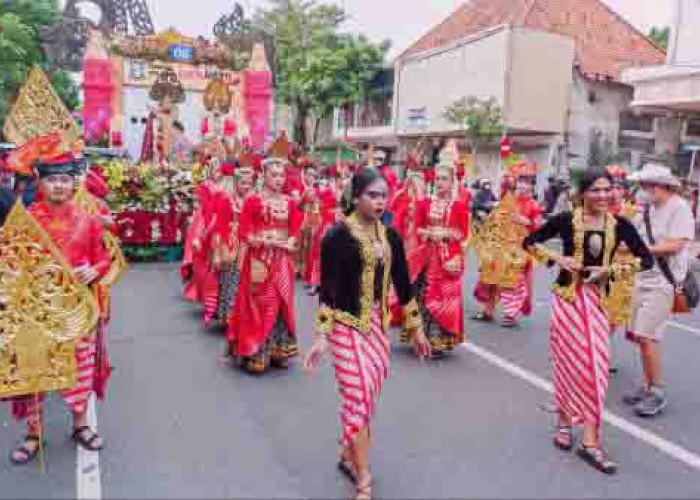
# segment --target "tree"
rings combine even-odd
[[[0,59],[1,63],[0,80],[0,125],[2,124],[12,105],[13,100],[20,87],[26,80],[29,69],[36,64],[45,65],[46,58],[41,46],[40,33],[41,28],[56,22],[61,14],[57,0],[4,0],[2,4],[2,15],[0,15]],[[67,73],[54,71],[50,76],[57,92],[71,111],[79,104],[79,90]]]
[[[272,66],[276,76],[276,97],[279,102],[289,105],[295,111],[293,138],[302,145],[308,144],[306,124],[312,115],[316,121],[315,128],[317,132],[319,120],[324,117],[336,106],[359,101],[364,93],[366,85],[381,68],[389,44],[373,44],[363,37],[340,33],[340,27],[347,17],[344,11],[336,6],[322,4],[315,0],[271,0],[271,9],[257,11],[254,22],[255,28],[273,37],[275,46],[275,57]]]
[[[471,150],[472,158],[476,161],[476,156],[480,145],[490,143],[499,138],[503,134],[502,115],[501,108],[494,97],[484,100],[472,96],[468,96],[457,100],[448,106],[443,113],[446,120],[464,131]]]
[[[652,27],[646,36],[659,46],[664,49],[668,48],[669,37],[670,33],[670,29],[667,25],[666,27]]]

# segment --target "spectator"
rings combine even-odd
[[[632,317],[628,332],[628,338],[639,345],[643,370],[643,384],[638,390],[624,397],[624,403],[634,407],[637,415],[645,417],[655,417],[668,405],[665,384],[662,375],[661,344],[674,301],[674,287],[671,282],[683,283],[689,271],[689,243],[694,239],[694,223],[689,203],[679,195],[681,184],[668,168],[660,165],[647,164],[641,171],[631,176],[631,180],[639,182],[643,192],[642,198],[645,202],[644,215],[638,217],[637,227],[655,258],[654,268],[638,274],[634,293]],[[650,235],[645,218],[649,223]]]

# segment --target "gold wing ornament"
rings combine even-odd
[[[528,255],[522,247],[522,243],[527,234],[527,229],[513,220],[513,215],[517,213],[517,207],[514,196],[507,194],[502,200],[498,208],[492,212],[485,222],[472,238],[471,245],[475,250],[478,256],[480,267],[480,280],[485,284],[502,286],[508,288],[516,287],[519,277],[525,269],[528,259]]]
[[[26,210],[20,201],[16,203],[0,232],[0,397],[20,396],[72,388],[75,384],[75,339],[90,334],[97,324],[100,310],[88,287],[78,282],[68,261],[49,236]]]
[[[17,98],[5,122],[3,130],[5,137],[19,146],[40,135],[56,132],[61,136],[62,141],[65,146],[72,147],[80,137],[80,133],[74,120],[70,113],[56,93],[45,74],[37,66],[29,72],[27,81],[21,89]]]
[[[103,241],[110,255],[111,260],[111,264],[110,268],[100,282],[101,285],[114,285],[128,268],[128,264],[122,250],[121,245],[117,237],[108,230],[103,230]],[[85,213],[94,214],[99,214],[99,208],[97,203],[92,194],[87,191],[83,185],[76,192],[74,200],[78,208]]]
[[[613,267],[615,271],[611,277],[608,287],[608,293],[604,297],[604,306],[608,313],[611,324],[617,327],[626,325],[632,318],[632,302],[636,276],[640,268],[639,259],[635,258],[626,245],[621,244],[616,253]],[[638,213],[636,204],[624,201],[620,215],[632,222]]]

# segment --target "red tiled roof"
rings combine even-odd
[[[608,78],[617,80],[623,70],[633,67],[664,64],[666,59],[665,52],[619,15],[599,0],[470,0],[444,21],[432,29],[404,52],[399,59],[421,52],[444,46],[488,28],[506,24],[555,33],[571,37],[576,41],[576,64],[583,74],[595,78]]]

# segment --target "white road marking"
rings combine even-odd
[[[696,336],[700,337],[700,330],[696,329],[680,323],[672,321],[668,321],[668,325],[674,328],[688,332]]]
[[[654,447],[668,456],[700,471],[700,456],[686,449],[615,414],[605,411],[603,417],[605,422]],[[490,351],[470,343],[461,345],[466,350],[527,383],[549,393],[553,393],[553,385],[548,381],[531,372],[516,365]]]
[[[76,498],[79,500],[100,500],[102,496],[101,485],[101,479],[99,461],[99,452],[94,452],[86,450],[81,446],[76,444],[77,451],[76,456]],[[87,414],[88,418],[88,426],[97,432],[97,416],[95,400],[95,396],[93,392],[89,397]]]

